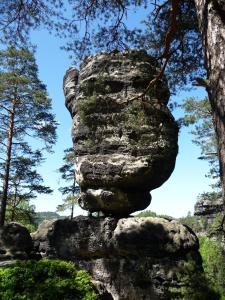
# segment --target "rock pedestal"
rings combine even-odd
[[[100,293],[106,296],[102,299],[127,300],[155,300],[184,299],[182,298],[175,298],[171,297],[173,289],[180,289],[190,284],[190,279],[194,272],[201,270],[201,260],[198,251],[198,239],[188,228],[180,224],[176,221],[170,221],[160,218],[125,218],[121,219],[111,218],[93,218],[81,216],[70,220],[65,220],[45,221],[39,226],[38,230],[33,236],[36,249],[44,257],[58,258],[73,261],[90,273]]]
[[[81,199],[80,203],[83,208],[91,212],[102,211],[105,215],[120,216],[126,216],[135,211],[145,209],[150,203],[151,198],[149,192],[163,184],[169,177],[174,169],[176,156],[178,151],[177,140],[178,130],[177,125],[166,105],[169,97],[169,92],[165,78],[159,81],[155,87],[149,90],[143,98],[138,98],[148,85],[149,81],[155,77],[159,71],[159,66],[154,58],[150,56],[144,51],[133,51],[122,53],[115,51],[108,53],[102,53],[89,57],[81,64],[79,73],[74,67],[69,69],[64,78],[64,91],[66,99],[66,105],[73,117],[73,128],[72,133],[75,152],[77,158],[76,171],[76,179],[81,188]]]
[[[126,218],[130,213],[146,208],[151,201],[150,191],[162,185],[169,177],[173,171],[178,150],[177,141],[178,127],[167,107],[169,92],[165,76],[154,87],[145,91],[150,81],[157,76],[160,67],[155,59],[143,51],[130,51],[122,53],[114,51],[109,53],[101,53],[87,58],[81,65],[79,71],[72,67],[67,72],[64,78],[64,92],[67,106],[73,119],[72,137],[76,156],[76,180],[81,188],[80,206],[90,212],[104,212],[104,218],[78,217],[72,220],[61,220],[42,223],[34,237],[36,250],[44,256],[72,260],[91,274],[98,289],[107,299],[122,300],[156,300],[183,299],[171,295],[178,289],[187,288],[192,274],[201,270],[201,262],[198,250],[198,240],[190,230],[177,222],[158,218]],[[189,279],[188,285],[184,278]]]

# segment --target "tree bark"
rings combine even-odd
[[[10,113],[9,123],[8,136],[8,141],[6,151],[6,158],[4,171],[3,182],[3,188],[1,201],[0,216],[0,227],[4,226],[5,220],[6,207],[7,203],[8,193],[9,181],[10,167],[11,159],[12,145],[14,126],[15,113],[16,105],[16,99],[14,99],[12,105],[12,109]]]
[[[225,210],[225,4],[224,0],[194,0],[197,12],[199,24],[199,27],[202,37],[205,55],[205,64],[207,71],[209,85],[208,83],[207,90],[212,110],[215,128],[218,144],[218,152],[220,167],[220,174],[222,186],[222,192],[224,204],[224,212]]]
[[[15,220],[15,214],[17,203],[17,188],[15,188],[14,197],[14,199],[12,203],[11,212],[11,222],[14,222]]]

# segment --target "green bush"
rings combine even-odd
[[[0,300],[58,300],[56,299],[65,300],[97,300],[98,298],[90,281],[90,277],[84,270],[75,270],[73,263],[63,261],[43,259],[44,260],[36,261],[31,260],[27,261],[19,261],[12,265],[4,268],[0,268]]]
[[[218,241],[213,241],[206,237],[202,238],[200,238],[200,251],[202,258],[203,262],[203,266],[206,278],[207,278],[213,288],[221,294],[221,299],[225,299],[225,255],[220,242]]]
[[[135,215],[135,217],[156,217],[168,219],[171,220],[169,219],[173,219],[173,218],[167,215],[157,215],[156,213],[149,210],[144,210],[146,211],[143,211]]]

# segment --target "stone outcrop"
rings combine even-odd
[[[79,266],[88,270],[100,292],[108,295],[107,299],[122,300],[157,300],[161,299],[166,300],[170,300],[169,293],[171,288],[178,288],[188,283],[182,282],[182,276],[191,276],[197,271],[201,269],[201,261],[198,252],[198,241],[196,236],[186,227],[180,224],[176,221],[170,221],[160,218],[128,218],[118,219],[109,217],[105,218],[93,218],[81,216],[70,220],[65,220],[45,221],[39,226],[38,230],[33,237],[36,250],[44,257],[50,257],[71,260],[78,264]],[[191,264],[191,275],[189,268]]]
[[[223,203],[223,201],[221,193],[205,193],[204,196],[202,195],[201,199],[197,201],[194,207],[194,214],[196,217],[197,224],[195,233],[196,232],[199,236],[204,236],[209,234],[212,230],[213,223],[220,217],[222,221]]]
[[[208,218],[213,219],[214,219],[215,215],[222,212],[223,210],[223,202],[222,195],[219,195],[214,197],[210,194],[209,198],[208,196],[207,198],[207,193],[206,196],[203,200],[203,197],[201,200],[197,201],[194,207],[194,215],[197,216],[208,216]]]
[[[147,86],[150,80],[154,78],[159,71],[159,66],[154,58],[150,56],[144,51],[132,51],[121,53],[117,51],[108,53],[102,53],[86,58],[80,67],[80,72],[72,67],[67,72],[64,78],[64,92],[66,99],[66,105],[70,112],[73,119],[73,126],[72,133],[75,152],[77,158],[76,171],[76,179],[81,188],[81,198],[80,203],[81,207],[91,212],[97,212],[102,211],[105,215],[118,216],[126,216],[135,211],[145,209],[150,203],[151,197],[149,192],[163,184],[170,176],[174,168],[178,149],[177,142],[178,127],[166,105],[169,98],[169,92],[165,77],[145,95],[144,99],[137,98]]]
[[[192,274],[201,271],[201,261],[198,251],[198,238],[188,228],[175,221],[158,218],[140,218],[128,217],[130,213],[146,208],[151,201],[150,191],[162,185],[169,177],[173,171],[178,150],[177,141],[178,127],[166,104],[170,96],[165,76],[151,89],[142,95],[151,80],[157,76],[160,67],[155,59],[143,51],[129,51],[122,53],[114,51],[109,53],[100,53],[85,59],[78,72],[73,66],[66,73],[63,84],[67,107],[73,119],[72,137],[76,156],[76,180],[81,188],[80,206],[90,212],[103,212],[104,218],[80,217],[68,220],[47,221],[41,224],[33,237],[36,251],[44,257],[48,257],[72,260],[91,274],[96,286],[105,299],[122,300],[163,300],[176,299],[172,294],[172,290],[182,289],[190,285]]]
[[[17,223],[10,223],[0,228],[0,262],[17,259],[27,259],[33,257],[33,242],[28,230],[23,226]],[[2,265],[1,262],[0,265]]]

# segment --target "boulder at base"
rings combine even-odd
[[[187,228],[176,221],[150,217],[144,218],[139,218],[133,217],[120,219],[112,218],[93,218],[80,216],[70,220],[66,220],[45,221],[39,226],[38,230],[33,237],[36,250],[44,257],[58,258],[73,261],[90,273],[100,293],[106,294],[115,300],[157,300],[161,299],[165,300],[169,300],[171,291],[182,287],[186,287],[191,281],[194,274],[201,270],[201,261],[198,250],[198,240],[194,233]]]
[[[17,223],[10,223],[0,228],[0,260],[3,264],[3,261],[14,259],[26,259],[32,256],[33,244],[32,239],[27,228]]]

